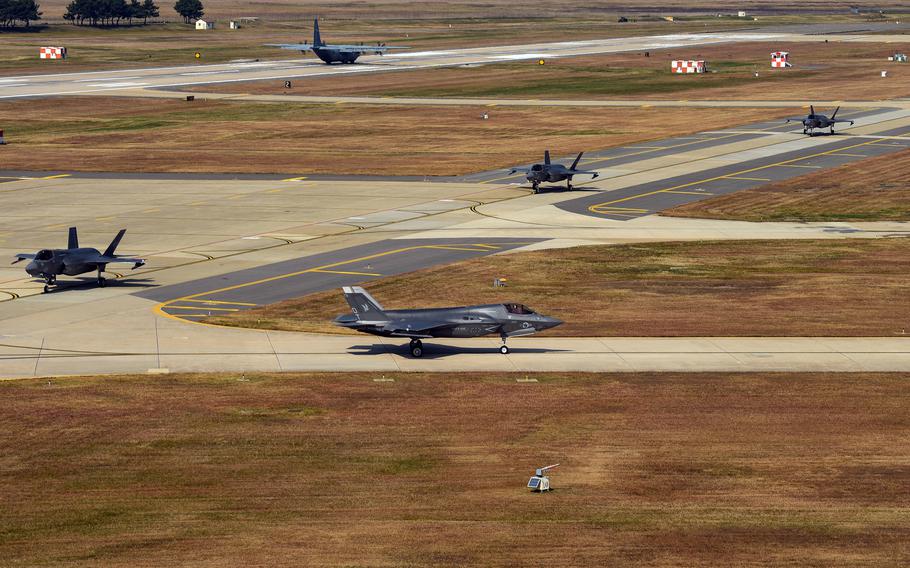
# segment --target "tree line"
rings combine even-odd
[[[24,26],[29,27],[31,22],[39,20],[41,15],[40,8],[38,4],[33,0],[0,0],[0,26],[5,27],[13,27],[20,23]]]
[[[155,18],[159,16],[159,9],[153,0],[131,0],[127,3],[127,0],[72,0],[67,6],[63,19],[78,25],[103,26],[117,26],[125,22],[132,24],[134,19],[146,24],[149,18]]]

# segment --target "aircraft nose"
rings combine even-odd
[[[35,262],[30,262],[25,269],[27,273],[31,276],[38,276],[40,272],[39,268]]]
[[[560,325],[565,322],[556,318],[543,316],[541,320],[541,329],[549,329]]]

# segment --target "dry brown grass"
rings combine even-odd
[[[889,336],[906,329],[910,320],[910,241],[904,239],[838,241],[742,241],[667,243],[583,247],[529,252],[482,258],[368,282],[367,289],[389,309],[452,306],[517,301],[567,322],[547,334],[571,336]],[[329,291],[208,320],[217,324],[304,331],[340,331],[329,318],[350,311],[339,291]],[[491,288],[494,277],[507,277],[509,288]],[[445,290],[445,297],[425,293],[429,290]]]
[[[514,375],[396,375],[393,383],[374,383],[372,375],[226,375],[95,378],[0,383],[4,406],[0,455],[3,505],[0,509],[0,556],[6,566],[239,566],[414,566],[418,565],[565,566],[898,566],[910,563],[910,399],[904,375],[749,374],[534,375],[538,383],[516,383]],[[534,467],[559,462],[552,494],[533,495],[523,487]]]
[[[657,51],[645,58],[642,53],[632,53],[552,59],[543,67],[532,61],[465,68],[447,68],[373,74],[356,74],[295,81],[292,90],[284,89],[282,80],[197,86],[196,91],[262,94],[412,96],[601,99],[629,98],[640,99],[784,100],[805,101],[838,99],[879,100],[905,96],[910,88],[910,67],[887,62],[887,56],[897,51],[910,51],[909,41],[905,44],[843,43],[743,43]],[[676,76],[670,73],[671,59],[706,59],[716,74]],[[795,68],[772,71],[769,67],[769,52],[789,49]],[[882,69],[890,70],[890,77],[884,80],[877,76]]]
[[[8,145],[3,147],[3,169],[109,171],[334,173],[347,174],[455,175],[508,166],[536,159],[548,148],[557,155],[722,127],[734,120],[754,120],[768,116],[768,111],[755,109],[694,110],[683,115],[664,115],[658,123],[653,109],[538,109],[534,107],[491,110],[492,120],[480,120],[482,108],[393,107],[206,101],[149,100],[75,97],[56,100],[23,100],[0,105],[0,123],[4,126]]]
[[[865,160],[827,171],[814,173],[748,190],[691,203],[661,212],[669,216],[757,221],[803,220],[808,221],[910,221],[910,150],[905,150],[894,154]]]

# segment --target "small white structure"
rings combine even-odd
[[[780,51],[776,51],[771,53],[771,68],[787,68],[792,66],[789,60],[789,52]]]
[[[233,30],[240,29],[240,23],[236,21],[232,20],[229,23],[229,29]]]
[[[697,73],[705,73],[707,69],[706,61],[702,60],[673,60],[671,63],[671,72],[682,74]]]
[[[39,59],[66,59],[66,47],[39,47]]]
[[[743,18],[747,17],[747,15],[746,11],[742,10],[738,11],[738,17]]]
[[[887,78],[888,74],[888,71],[881,71],[881,77],[883,78]]]
[[[199,18],[195,23],[195,30],[209,30],[214,29],[214,22],[208,22]]]
[[[908,57],[906,54],[902,53],[895,53],[894,55],[888,58],[889,61],[900,62],[904,63],[908,61]]]
[[[546,467],[535,469],[535,475],[531,477],[527,485],[528,488],[535,492],[540,492],[549,491],[551,488],[549,478],[546,474],[547,471],[556,467],[560,464],[554,464]]]

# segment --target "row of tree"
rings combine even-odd
[[[72,0],[68,5],[63,19],[79,25],[104,26],[119,25],[125,21],[132,25],[133,20],[142,20],[143,24],[147,23],[149,18],[155,18],[159,16],[159,9],[153,0],[131,0],[127,3],[127,0]]]
[[[41,14],[39,5],[33,0],[0,0],[0,26],[5,27],[11,27],[20,23],[26,27],[28,27],[32,21],[36,21],[40,19]]]

